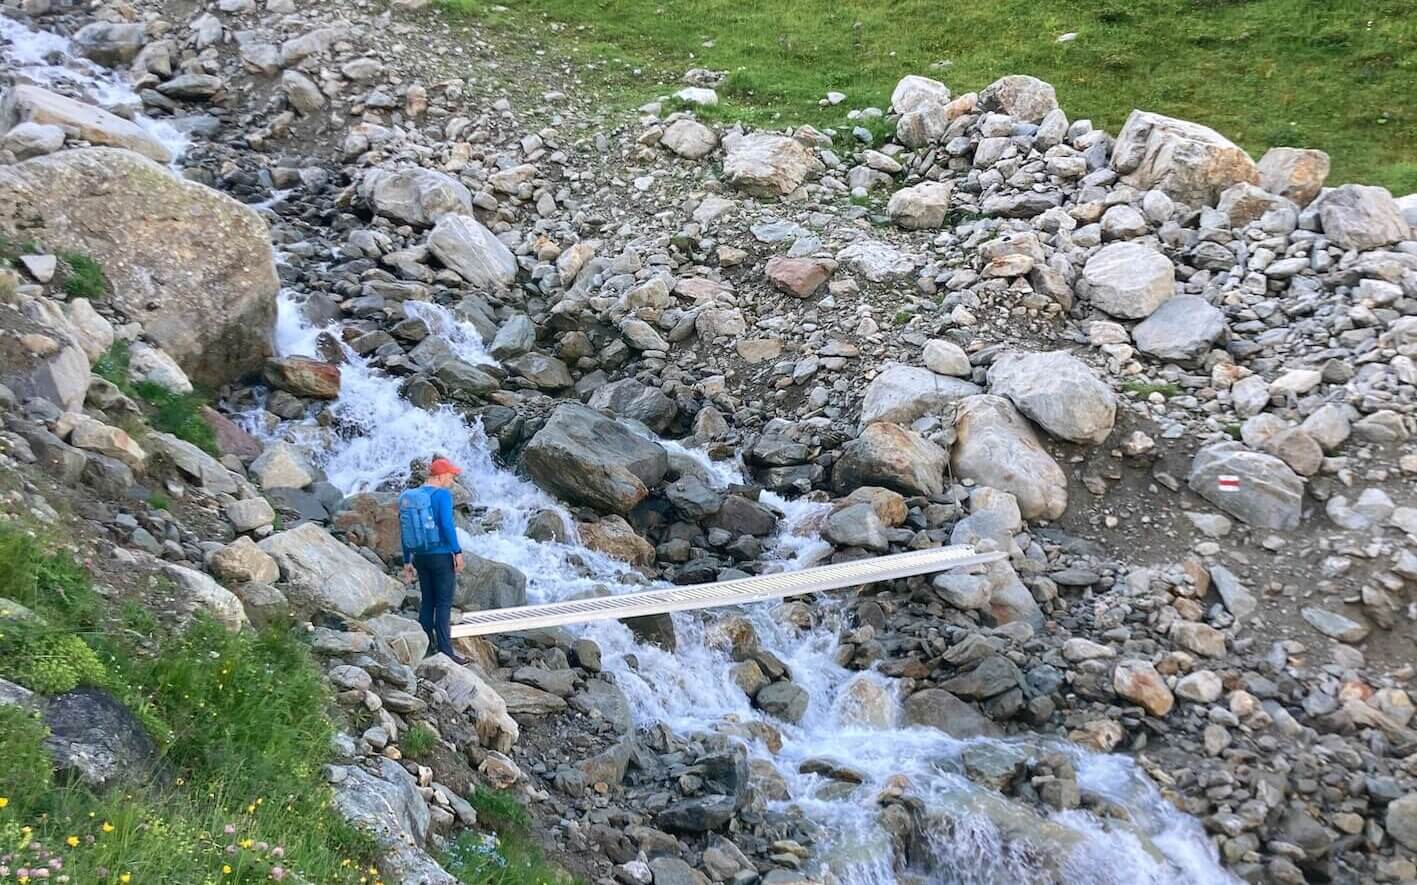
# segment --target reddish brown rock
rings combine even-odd
[[[835,262],[820,259],[794,258],[775,256],[767,262],[765,273],[770,282],[779,290],[800,298],[810,297],[829,279],[835,269]]]
[[[392,493],[365,492],[352,495],[345,499],[343,508],[333,516],[332,527],[350,543],[370,548],[384,560],[393,560],[401,555],[401,536],[396,499]]]
[[[299,396],[317,399],[336,399],[340,390],[340,370],[337,365],[301,357],[286,357],[267,360],[263,378],[271,385]]]
[[[579,532],[582,542],[590,548],[635,565],[648,566],[654,562],[655,554],[654,546],[638,535],[625,519],[617,515],[611,515],[594,522],[580,523]]]
[[[218,453],[223,456],[234,455],[243,459],[255,458],[262,452],[262,446],[258,440],[224,415],[209,406],[204,406],[201,411],[201,417],[212,430]]]

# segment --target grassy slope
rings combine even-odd
[[[1070,118],[1088,117],[1115,133],[1134,106],[1210,124],[1254,153],[1281,144],[1322,148],[1333,156],[1332,183],[1354,180],[1385,185],[1399,195],[1417,190],[1417,6],[1406,0],[1333,0],[1074,0],[1068,3],[1007,0],[986,3],[933,0],[620,0],[520,0],[508,8],[485,0],[444,0],[449,5],[528,38],[520,24],[532,13],[569,25],[542,48],[581,61],[600,61],[597,72],[581,72],[627,102],[650,98],[692,66],[731,71],[726,106],[713,116],[767,125],[840,125],[845,107],[885,106],[894,83],[907,72],[934,75],[959,92],[978,89],[1005,73],[1030,73],[1053,83]],[[830,89],[849,96],[841,108],[818,109],[817,102]],[[1072,43],[1055,41],[1066,31],[1080,34]]]

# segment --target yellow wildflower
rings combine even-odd
[[[101,825],[102,832],[107,833],[111,833],[115,828],[110,822],[106,821]]]
[[[223,864],[222,871],[223,875],[229,875],[232,873],[232,869],[230,865]]]
[[[68,846],[72,848],[78,847],[80,840],[77,835],[69,835],[65,841]]]
[[[131,882],[132,878],[131,873],[126,872],[121,874],[119,878],[119,882],[123,885],[127,885]]]
[[[0,809],[7,807],[9,803],[8,797],[0,796]]]

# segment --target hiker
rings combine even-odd
[[[398,500],[405,583],[410,585],[417,576],[421,596],[419,621],[428,637],[430,653],[441,652],[460,665],[467,662],[452,649],[450,631],[451,608],[456,588],[456,575],[463,569],[464,561],[453,517],[453,498],[450,489],[461,470],[445,458],[436,458],[431,462],[425,484],[402,493]]]

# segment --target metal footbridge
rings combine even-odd
[[[956,569],[991,562],[1005,557],[1003,552],[977,553],[972,546],[960,545],[922,550],[706,584],[666,588],[568,601],[470,612],[450,628],[453,638],[530,630],[549,627],[743,604],[854,587],[876,582]]]

